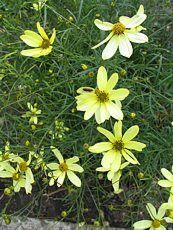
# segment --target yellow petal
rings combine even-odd
[[[128,150],[123,150],[122,153],[123,157],[129,162],[132,164],[139,164],[138,160],[137,159],[133,154],[131,154],[133,153]]]
[[[104,31],[108,31],[112,30],[112,29],[114,25],[113,24],[108,22],[104,22],[98,19],[97,18],[94,22],[95,25],[100,29]]]
[[[40,47],[42,43],[42,39],[39,39],[39,40],[34,37],[30,37],[29,35],[21,35],[20,37],[22,41],[26,43],[28,45],[32,47]]]
[[[161,171],[164,177],[168,180],[172,182],[173,182],[173,174],[171,172],[164,168],[162,168]]]
[[[41,27],[39,22],[37,22],[37,27],[38,31],[43,39],[48,40],[49,40],[49,39],[43,28],[44,27]]]
[[[107,109],[110,115],[111,116],[116,119],[118,120],[122,120],[123,118],[123,114],[121,110],[117,105],[112,102],[108,102],[107,104],[106,102]]]
[[[97,127],[97,130],[109,139],[110,142],[115,142],[116,140],[113,134],[107,130],[101,127]]]
[[[137,125],[135,125],[131,127],[124,133],[122,140],[124,141],[122,142],[127,142],[131,140],[138,134],[139,130],[139,126]]]
[[[101,164],[104,168],[109,168],[111,164],[114,160],[116,156],[116,152],[113,150],[111,150],[105,153],[104,154],[102,159]]]
[[[115,122],[114,127],[114,133],[116,140],[118,140],[122,138],[122,121],[117,121],[119,122]]]
[[[113,147],[112,143],[108,142],[102,142],[98,143],[90,147],[89,146],[89,151],[93,153],[101,153],[109,150],[113,148]]]
[[[118,77],[119,78],[117,73],[113,73],[109,79],[106,85],[106,91],[109,92],[114,88],[118,81]]]
[[[117,35],[116,35],[112,37],[104,49],[102,53],[102,59],[105,60],[110,59],[116,52],[118,48],[119,43],[119,39]]]
[[[104,90],[107,83],[107,73],[106,69],[102,66],[98,69],[97,78],[97,85],[99,89],[100,90]]]
[[[94,49],[95,49],[105,43],[110,40],[114,33],[112,31],[105,39],[93,47],[91,48]]]
[[[33,49],[29,49],[21,51],[21,55],[26,56],[33,56],[41,54],[42,50],[42,48],[35,48]]]
[[[132,46],[128,38],[123,34],[124,35],[119,35],[119,50],[121,55],[125,57],[130,58],[131,54],[132,56],[133,51]]]
[[[148,42],[148,38],[145,34],[137,32],[138,31],[133,32],[135,31],[129,31],[131,30],[127,31],[124,33],[129,40],[130,41],[136,43],[143,43]]]
[[[72,183],[76,186],[79,187],[81,187],[81,181],[77,175],[76,177],[76,174],[69,170],[67,171],[67,175],[69,179],[71,182]]]
[[[129,90],[124,88],[119,88],[121,89],[113,90],[112,91],[110,94],[110,100],[120,100],[120,101],[125,99],[129,94]]]
[[[140,142],[134,141],[130,141],[126,143],[125,142],[124,147],[128,149],[132,149],[138,151],[142,151],[142,149],[146,147],[146,145]]]
[[[133,224],[134,229],[138,230],[142,230],[150,228],[152,225],[152,221],[150,220],[140,220],[142,221],[138,221]]]
[[[56,36],[56,31],[54,27],[52,35],[50,38],[50,44],[53,44],[54,41]]]
[[[81,173],[85,170],[80,166],[81,165],[76,164],[72,164],[69,166],[68,164],[68,169],[72,171],[75,171]]]
[[[151,218],[154,219],[158,219],[156,217],[157,213],[156,215],[156,210],[154,206],[150,203],[147,203],[146,208],[148,212],[149,213]]]
[[[55,155],[61,164],[62,162],[63,164],[64,160],[63,157],[59,150],[53,146],[51,146],[51,149],[52,151]]]

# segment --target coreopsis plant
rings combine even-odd
[[[98,127],[97,130],[102,134],[107,137],[109,141],[107,142],[101,142],[89,147],[89,151],[93,153],[103,153],[103,157],[101,163],[103,167],[107,168],[111,167],[111,169],[115,172],[119,170],[121,164],[122,156],[124,157],[126,161],[132,164],[139,164],[138,160],[136,158],[130,150],[142,151],[142,149],[146,147],[146,145],[142,143],[137,141],[133,141],[133,138],[136,137],[139,131],[139,126],[135,125],[131,127],[122,135],[122,121],[117,121],[119,122],[115,122],[114,127],[114,134],[113,134],[107,130],[101,127]]]
[[[34,48],[21,51],[21,54],[25,56],[31,56],[35,58],[42,56],[48,55],[52,50],[52,45],[54,42],[56,35],[56,31],[54,27],[53,32],[50,38],[48,36],[43,28],[44,27],[41,27],[39,22],[37,22],[37,29],[39,33],[38,35],[36,32],[29,30],[25,30],[23,35],[20,36],[21,40],[27,44],[29,46]]]
[[[166,179],[167,180],[160,180],[159,179],[158,184],[163,187],[170,188],[170,198],[168,199],[173,200],[173,165],[172,167],[172,172],[171,172],[164,168],[161,169],[161,172]]]
[[[90,119],[95,113],[95,118],[97,123],[99,124],[104,122],[105,120],[109,120],[110,116],[118,120],[122,120],[123,119],[123,115],[120,104],[120,101],[124,100],[128,95],[129,94],[129,90],[124,88],[122,88],[114,90],[114,88],[118,81],[118,74],[116,73],[112,74],[112,75],[108,80],[107,77],[107,73],[106,69],[102,66],[98,69],[97,80],[97,86],[95,89],[90,87],[83,87],[78,89],[77,91],[80,95],[75,97],[77,101],[77,110],[81,111],[85,111],[84,118],[86,120]]]
[[[157,213],[155,208],[151,203],[147,203],[146,207],[149,214],[151,218],[151,220],[144,220],[138,221],[133,224],[134,230],[143,230],[147,229],[154,230],[166,230],[165,225],[165,224],[169,223],[173,223],[173,219],[172,221],[171,218],[165,217],[164,218],[166,210],[162,208],[162,204],[160,207]]]
[[[112,182],[112,184],[114,191],[115,194],[118,194],[123,191],[123,190],[119,188],[120,179],[122,175],[122,170],[129,165],[129,162],[124,162],[124,163],[120,165],[120,167],[118,171],[114,172],[111,166],[111,164],[109,168],[101,167],[97,168],[96,171],[103,172],[108,172],[107,175],[108,180]]]
[[[41,110],[38,110],[37,108],[37,104],[34,104],[34,106],[30,105],[32,104],[28,102],[27,104],[29,111],[28,111],[24,114],[21,116],[24,117],[30,118],[29,120],[29,124],[37,124],[38,122],[38,115],[42,114],[41,113]]]
[[[148,37],[144,34],[139,31],[146,29],[139,25],[145,21],[145,20],[147,16],[144,13],[144,8],[141,4],[137,12],[134,16],[130,18],[125,16],[120,17],[118,22],[114,23],[106,22],[100,21],[102,20],[96,19],[94,22],[96,26],[100,29],[104,31],[111,31],[111,32],[102,42],[91,48],[94,49],[98,47],[107,42],[108,42],[102,53],[102,58],[105,60],[111,58],[116,52],[118,48],[121,55],[126,57],[128,58],[132,55],[133,51],[132,47],[131,42],[138,43],[143,43],[148,42]]]
[[[62,186],[63,183],[66,176],[66,174],[68,178],[75,186],[80,187],[81,187],[81,181],[77,175],[73,172],[77,172],[81,173],[84,171],[82,167],[78,164],[75,163],[79,161],[79,158],[76,156],[73,157],[68,159],[64,159],[62,155],[59,150],[52,146],[51,145],[51,149],[56,157],[58,159],[59,163],[51,163],[47,164],[48,169],[49,169],[52,171],[48,173],[48,175],[51,179],[50,178],[49,184],[50,186],[54,185],[55,181],[56,181],[58,187]]]

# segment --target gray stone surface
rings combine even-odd
[[[0,230],[122,230],[124,229],[117,228],[101,227],[97,227],[88,225],[86,226],[80,227],[76,224],[67,223],[65,222],[61,222],[49,220],[41,220],[33,218],[28,218],[22,217],[24,218],[14,218],[9,225],[6,225],[2,219],[0,219]]]

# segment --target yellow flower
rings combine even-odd
[[[25,56],[31,56],[35,58],[42,56],[47,55],[52,51],[52,45],[55,39],[56,35],[55,27],[53,30],[52,36],[49,38],[42,27],[41,27],[39,22],[37,22],[37,27],[39,34],[36,33],[30,30],[28,30],[24,31],[24,35],[21,35],[20,38],[28,45],[35,48],[21,51],[21,54]]]
[[[97,168],[96,171],[103,172],[108,172],[107,175],[108,180],[112,182],[112,184],[114,191],[115,194],[118,194],[123,191],[123,190],[119,188],[119,184],[122,173],[122,170],[129,165],[129,162],[124,162],[126,163],[121,164],[119,170],[115,172],[112,167],[111,164],[108,168],[102,167]]]
[[[132,46],[130,42],[139,43],[143,43],[148,42],[148,37],[144,34],[139,32],[144,29],[146,29],[139,25],[145,21],[146,17],[148,17],[144,13],[144,9],[143,5],[140,5],[139,9],[136,15],[135,15],[131,18],[124,16],[119,17],[119,22],[118,22],[114,24],[108,22],[104,22],[98,19],[94,20],[95,25],[100,29],[104,31],[111,31],[111,32],[102,42],[91,48],[94,49],[98,47],[107,42],[108,42],[102,53],[102,58],[105,60],[111,58],[116,52],[119,47],[120,54],[128,58],[132,55],[133,51],[133,50]]]
[[[81,64],[81,66],[83,70],[87,70],[88,68],[89,67],[85,64]]]
[[[28,111],[23,115],[21,116],[23,117],[27,117],[31,118],[29,120],[29,124],[36,124],[38,123],[38,119],[37,115],[40,115],[41,114],[41,110],[39,110],[36,108],[37,104],[34,104],[34,106],[30,105],[32,104],[28,102],[27,104],[28,108],[30,111]]]
[[[161,172],[166,179],[167,180],[159,180],[158,183],[160,186],[164,187],[168,188],[166,187],[170,188],[170,198],[168,199],[173,200],[173,165],[172,167],[172,173],[166,169],[164,168],[161,169]]]
[[[3,178],[12,178],[13,182],[14,191],[17,192],[19,192],[21,188],[25,188],[27,194],[30,193],[31,193],[32,187],[32,185],[30,184],[34,183],[34,180],[33,175],[31,170],[28,166],[30,161],[26,162],[21,158],[19,156],[17,159],[20,163],[18,164],[16,169],[12,167],[9,163],[6,163],[5,168],[1,171],[0,172],[0,177]]]
[[[142,149],[146,147],[146,145],[140,142],[135,141],[131,140],[137,135],[139,131],[139,127],[137,125],[130,127],[122,136],[122,123],[123,122],[119,121],[114,123],[114,134],[103,128],[99,127],[97,129],[99,132],[106,136],[109,140],[109,142],[101,142],[89,147],[89,151],[93,153],[103,153],[103,157],[101,163],[103,167],[108,168],[111,166],[112,170],[116,172],[117,171],[119,170],[121,164],[121,160],[122,156],[129,162],[132,164],[139,164],[138,160],[136,158],[130,150],[142,151]]]
[[[155,208],[151,203],[147,203],[146,207],[149,214],[152,220],[145,220],[137,221],[137,222],[133,224],[134,229],[137,230],[141,230],[148,229],[148,228],[152,230],[166,230],[166,229],[163,224],[166,223],[173,223],[173,219],[171,222],[171,218],[167,217],[164,217],[165,213],[165,211],[162,207],[162,204],[160,207],[157,213]]]
[[[84,118],[86,120],[90,119],[95,113],[95,118],[97,123],[99,124],[104,122],[105,120],[109,120],[110,116],[118,120],[122,120],[123,118],[123,114],[121,110],[121,105],[120,101],[125,99],[128,95],[129,94],[129,90],[124,88],[122,88],[115,90],[113,89],[117,83],[118,81],[118,74],[116,73],[112,74],[108,81],[107,79],[107,74],[106,69],[102,66],[98,69],[97,80],[97,87],[98,88],[94,89],[90,87],[83,87],[78,89],[77,91],[80,95],[76,97],[77,101],[77,110],[81,111],[85,111]]]
[[[79,158],[75,156],[71,158],[64,160],[59,150],[52,146],[51,148],[57,159],[58,159],[59,163],[51,163],[47,164],[47,167],[53,171],[49,173],[48,176],[51,177],[49,184],[50,186],[54,185],[55,179],[57,183],[58,188],[59,187],[63,184],[66,174],[68,178],[75,186],[80,187],[81,187],[81,181],[79,178],[74,172],[78,172],[81,173],[84,171],[82,167],[79,165],[75,163],[79,161]]]
[[[33,9],[37,11],[39,11],[43,8],[47,1],[48,0],[39,0],[38,3],[33,3]]]

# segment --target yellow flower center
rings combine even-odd
[[[122,23],[118,22],[119,23],[115,23],[112,30],[114,33],[114,34],[118,35],[123,34],[126,28],[125,27]]]
[[[59,169],[63,172],[66,172],[68,169],[68,167],[66,163],[64,162],[59,165]]]
[[[161,226],[161,224],[159,220],[155,220],[152,222],[152,226],[155,228],[157,228]]]
[[[50,44],[50,41],[45,39],[44,39],[42,43],[41,48],[45,49],[49,48]]]
[[[99,101],[101,102],[105,102],[109,101],[109,98],[108,93],[105,92],[100,90],[98,89],[99,88],[95,89],[95,94],[96,94]]]
[[[16,173],[18,172],[14,173],[13,172],[12,179],[16,181],[19,180],[19,176],[20,177],[18,173]]]
[[[168,216],[173,219],[173,210],[168,210]]]
[[[122,140],[119,140],[114,143],[113,144],[113,149],[119,151],[121,151],[124,147],[124,142],[123,144]]]
[[[27,169],[27,163],[24,161],[19,164],[19,168],[21,172],[25,172]]]

